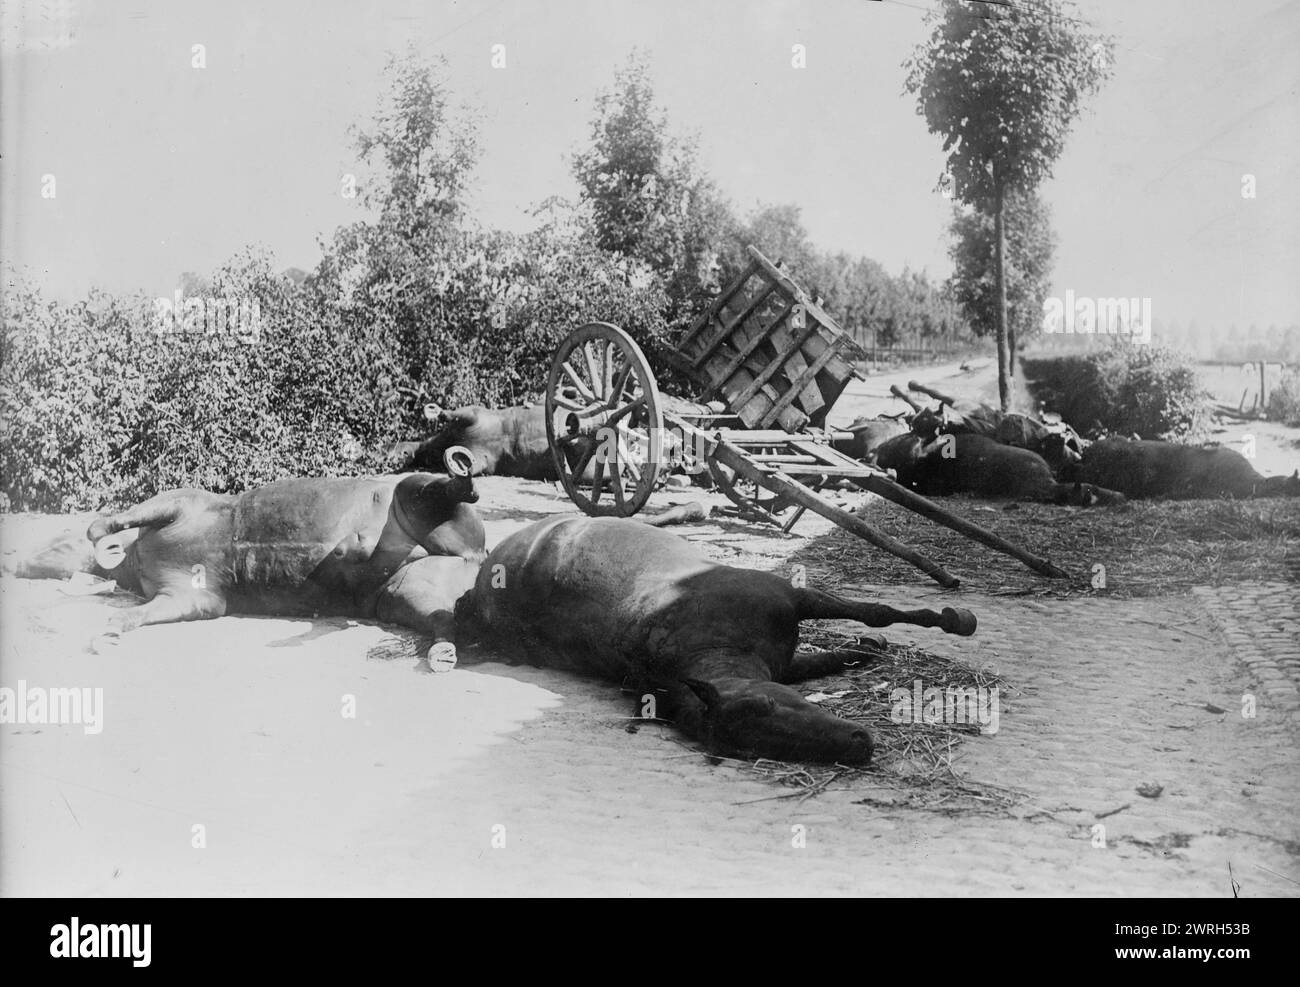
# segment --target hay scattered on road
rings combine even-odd
[[[1007,813],[1024,798],[1019,792],[966,777],[955,766],[964,739],[982,734],[979,722],[896,722],[891,694],[896,688],[912,693],[917,680],[946,694],[950,688],[998,690],[999,703],[1009,695],[1008,685],[995,674],[912,647],[888,645],[883,649],[870,649],[861,665],[837,675],[801,685],[801,692],[816,699],[823,708],[862,724],[872,735],[875,751],[872,765],[867,768],[761,760],[741,764],[742,771],[793,790],[766,798],[796,798],[800,803],[830,790],[862,794],[853,804],[932,811],[948,814]],[[805,623],[802,650],[831,650],[853,646],[855,637],[830,627],[830,622]]]
[[[1300,499],[1226,500],[1134,503],[1115,509],[1073,509],[1032,503],[994,504],[957,496],[940,500],[948,510],[1062,567],[1071,577],[1060,581],[1042,577],[1015,560],[897,506],[873,497],[861,514],[868,523],[920,551],[962,579],[965,586],[996,595],[1070,596],[1084,594],[1132,598],[1186,593],[1196,585],[1230,585],[1245,581],[1300,581]],[[805,545],[790,561],[807,567],[809,582],[827,588],[864,583],[914,583],[925,579],[911,566],[838,529]],[[1095,565],[1105,566],[1105,588],[1094,587]]]

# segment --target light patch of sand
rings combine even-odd
[[[366,852],[355,834],[377,826],[407,797],[435,794],[446,776],[561,700],[553,691],[503,677],[463,669],[437,676],[421,668],[415,639],[356,621],[246,618],[142,628],[107,658],[87,651],[88,632],[103,623],[110,601],[62,597],[57,583],[4,579],[0,591],[5,633],[2,686],[102,688],[102,732],[91,735],[80,725],[6,725],[0,728],[0,894],[11,895],[274,894],[289,884],[307,893],[338,893],[337,869]],[[406,655],[388,660],[365,660],[386,650]],[[195,848],[196,826],[202,826],[206,849]]]

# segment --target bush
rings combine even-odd
[[[1270,420],[1281,422],[1289,426],[1300,427],[1300,369],[1293,368],[1285,373],[1278,385],[1268,394],[1267,415]]]
[[[513,404],[542,395],[552,357],[565,335],[586,321],[610,321],[630,331],[654,361],[665,343],[665,296],[638,264],[551,231],[526,235],[468,234],[442,238],[424,255],[395,240],[381,254],[372,235],[354,267],[331,251],[302,286],[274,271],[269,256],[253,251],[234,259],[210,278],[209,300],[233,301],[258,314],[256,333],[158,332],[158,307],[145,297],[113,298],[97,292],[72,305],[45,304],[31,287],[19,286],[6,294],[0,338],[0,488],[13,510],[68,511],[124,506],[177,486],[233,493],[286,476],[342,475],[383,471],[385,450],[396,440],[424,438],[423,404]]]
[[[546,229],[525,235],[437,230],[413,240],[383,225],[359,225],[341,232],[310,284],[350,326],[381,326],[397,342],[406,397],[396,425],[412,439],[426,426],[421,411],[426,400],[449,407],[471,404],[509,406],[542,396],[551,360],[563,338],[587,321],[608,321],[628,331],[651,354],[659,353],[666,335],[666,295],[642,264],[594,247],[578,237]]]
[[[1144,438],[1192,442],[1203,437],[1208,425],[1209,395],[1201,385],[1195,365],[1186,354],[1165,347],[1118,345],[1108,349],[1079,355],[1027,359],[1023,360],[1024,375],[1037,401],[1045,408],[1058,413],[1080,433],[1094,438],[1108,434],[1137,434]]]
[[[251,253],[222,269],[212,278],[211,299],[244,301],[246,314],[257,302],[257,334],[159,333],[157,306],[143,297],[116,299],[97,293],[69,307],[43,303],[31,289],[21,288],[5,296],[0,371],[0,486],[14,510],[66,511],[125,506],[172,487],[197,487],[220,492],[238,491],[287,475],[329,475],[377,470],[397,428],[397,347],[379,331],[353,330],[319,316],[308,293],[272,272],[267,258]]]

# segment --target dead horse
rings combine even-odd
[[[214,618],[229,613],[285,616],[340,615],[400,623],[432,636],[429,667],[444,671],[455,664],[453,603],[472,586],[485,549],[484,527],[472,505],[477,499],[468,450],[454,448],[446,453],[450,476],[416,473],[391,476],[283,479],[233,496],[197,490],[168,490],[124,512],[96,518],[87,531],[100,571],[122,568],[148,600],[140,606],[115,610],[106,631],[91,644],[100,653],[111,650],[125,634],[143,625]]]
[[[519,655],[532,663],[664,691],[655,711],[716,751],[756,757],[864,764],[870,761],[873,743],[865,728],[813,705],[787,684],[832,673],[864,657],[860,650],[795,654],[802,619],[849,618],[875,628],[903,622],[968,636],[976,630],[976,617],[965,609],[903,611],[879,604],[844,600],[815,589],[797,587],[778,575],[714,563],[684,539],[633,520],[604,517],[566,517],[539,521],[501,541],[481,567],[473,590],[457,601],[457,640]]]

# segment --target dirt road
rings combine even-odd
[[[89,654],[86,642],[120,598],[68,597],[55,582],[0,580],[0,687],[101,689],[98,724],[0,724],[0,893],[7,895],[352,895],[385,894],[1230,895],[1229,868],[1243,896],[1289,896],[1300,887],[1294,685],[1300,677],[1295,586],[1241,586],[1167,598],[1046,600],[998,595],[975,576],[953,594],[923,580],[857,591],[888,603],[934,606],[960,598],[982,621],[977,636],[963,640],[916,628],[893,629],[889,637],[998,671],[1007,683],[998,732],[965,741],[955,767],[964,777],[1018,793],[1010,809],[916,811],[895,803],[885,777],[862,776],[811,799],[706,756],[668,726],[634,721],[635,701],[612,685],[493,661],[435,676],[420,667],[417,638],[340,619],[292,620],[242,618],[141,629],[110,658]],[[723,561],[776,569],[830,527],[810,517],[790,537],[727,521],[678,530]],[[492,542],[535,517],[574,509],[548,485],[488,478],[480,502]],[[0,529],[6,549],[53,522],[10,515]],[[843,402],[843,414],[880,397],[889,383],[874,379]]]

